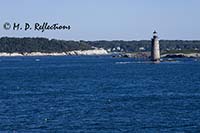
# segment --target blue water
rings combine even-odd
[[[145,62],[141,62],[131,59],[120,59],[108,57],[9,57],[1,58],[0,59],[0,132],[53,132],[94,133],[119,133],[123,132],[128,133],[150,133],[167,132],[171,133],[175,132],[180,133],[200,132],[200,61],[194,61],[194,59],[181,60],[177,62],[154,64]]]

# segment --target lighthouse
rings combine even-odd
[[[159,41],[158,36],[156,31],[154,31],[153,34],[152,42],[151,51],[151,61],[158,62],[160,62],[160,52]]]

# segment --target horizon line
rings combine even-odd
[[[77,40],[75,39],[67,39],[69,40],[65,39],[51,38],[39,36],[35,37],[23,37],[7,36],[2,36],[1,38],[0,36],[0,40],[2,38],[14,38],[18,39],[29,38],[35,39],[40,38],[51,40],[67,41],[78,41],[76,42],[85,41],[91,42],[98,41],[111,41],[109,42],[114,41],[151,41],[151,39],[136,39],[134,40],[135,39],[131,40],[115,39],[110,40],[112,39],[102,39],[90,40],[84,39],[86,40],[82,39]],[[199,40],[197,39],[158,39],[161,41],[200,41],[200,38]]]

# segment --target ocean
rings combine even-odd
[[[107,56],[72,56],[64,57],[0,57],[0,132],[10,133],[33,132],[46,132],[87,133],[157,133],[161,132],[178,133],[200,133],[200,61],[192,59],[177,59],[179,62],[164,62],[159,64],[155,64],[144,61],[135,60],[130,58],[114,58]]]

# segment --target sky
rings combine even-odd
[[[160,39],[175,40],[200,40],[200,0],[0,0],[0,31],[1,37],[5,36],[12,37],[42,37],[66,40],[142,40],[147,40],[151,39],[153,31],[157,30]],[[62,25],[70,25],[72,29],[68,30],[45,31],[45,32],[31,30],[27,31],[4,30],[3,26],[5,22],[12,23],[18,23],[22,24],[27,23],[31,24],[47,22],[50,24],[58,23]]]

